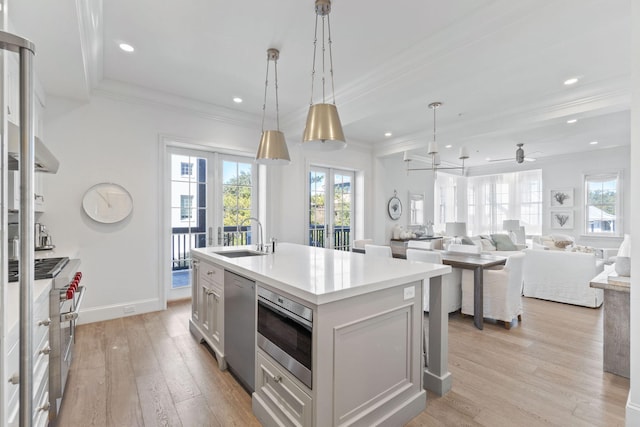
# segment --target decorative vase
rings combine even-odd
[[[631,269],[630,257],[622,256],[617,256],[616,259],[615,265],[615,269],[616,273],[620,276],[629,277],[630,275],[630,267]]]
[[[425,235],[428,237],[433,237],[434,233],[433,225],[430,221],[426,226],[426,230]]]

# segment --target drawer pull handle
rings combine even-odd
[[[19,374],[17,373],[10,377],[8,382],[13,385],[18,385],[20,381],[19,380]]]
[[[38,322],[38,326],[49,326],[51,322],[51,321],[48,317],[46,320],[42,320]]]
[[[281,376],[273,375],[272,378],[273,381],[277,383],[281,382],[282,378]]]
[[[50,402],[46,402],[46,403],[39,407],[38,408],[37,410],[39,411],[48,412],[50,408]]]
[[[207,270],[207,275],[212,276],[210,275],[216,274],[216,271],[209,270],[208,272]]]
[[[52,349],[48,346],[39,351],[40,355],[41,354],[47,355],[50,354],[51,350]]]

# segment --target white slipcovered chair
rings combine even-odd
[[[361,239],[357,240],[354,240],[353,243],[352,248],[360,249],[364,249],[365,245],[369,244],[373,244],[373,239]]]
[[[364,248],[365,252],[365,255],[384,257],[392,258],[392,251],[390,246],[385,246],[370,244],[365,244]]]
[[[442,276],[443,294],[443,298],[445,298],[445,307],[449,313],[457,311],[461,306],[461,271],[458,269],[453,269],[451,273],[446,274]],[[427,262],[427,263],[442,264],[442,257],[440,252],[415,249],[407,249],[406,256],[408,261]],[[429,282],[425,280],[423,292],[423,311],[429,312]]]
[[[484,293],[483,306],[483,317],[504,321],[505,328],[510,329],[512,320],[517,317],[521,321],[523,312],[522,303],[523,269],[525,253],[520,253],[509,256],[505,266],[500,269],[484,269],[483,284]],[[469,315],[474,315],[474,285],[473,270],[464,270],[462,276],[462,302],[461,313]]]
[[[415,249],[428,250],[432,250],[433,246],[431,241],[425,241],[409,240],[407,243],[407,249]]]

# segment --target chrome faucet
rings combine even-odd
[[[258,222],[257,223],[259,227],[259,243],[256,243],[256,250],[262,253],[265,249],[264,244],[263,233],[263,229],[261,223],[257,218],[253,217],[248,217],[250,218],[246,218],[239,223],[237,227],[237,233],[240,234],[240,229],[245,222],[253,220],[253,221]]]

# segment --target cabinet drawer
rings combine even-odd
[[[219,286],[224,286],[224,269],[220,267],[212,265],[207,263],[201,262],[199,266],[199,271],[200,279],[213,284],[217,284]]]
[[[270,407],[284,419],[288,420],[294,426],[312,426],[312,398],[291,379],[290,375],[260,351],[257,351],[257,367],[256,390]]]

